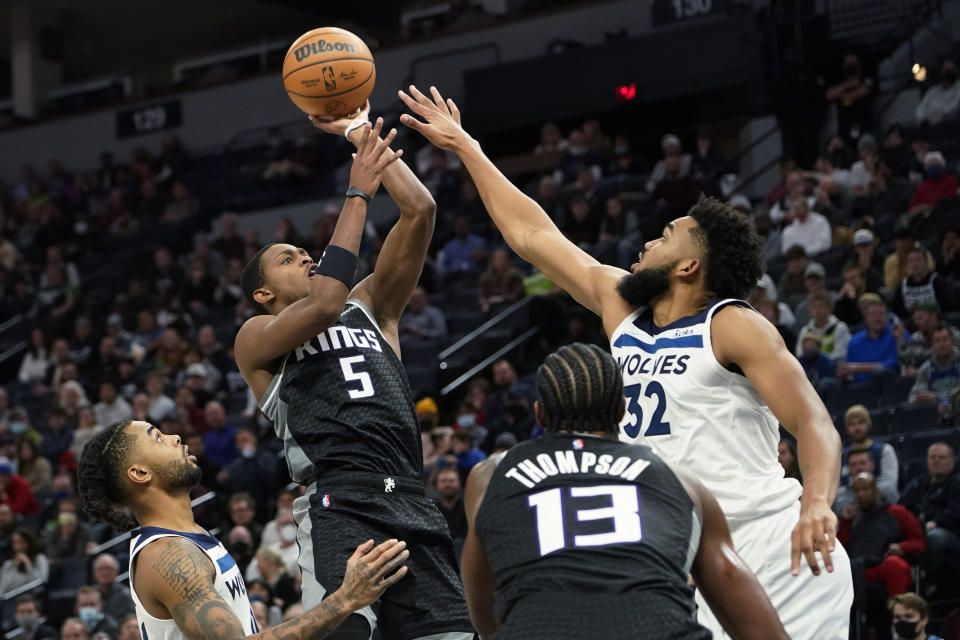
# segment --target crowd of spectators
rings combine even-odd
[[[296,526],[290,508],[303,489],[290,485],[280,443],[247,389],[232,357],[233,336],[252,310],[239,289],[239,273],[263,241],[285,241],[319,254],[330,238],[339,211],[332,205],[308,231],[283,218],[271,238],[260,238],[232,213],[212,217],[191,194],[189,154],[171,137],[156,154],[141,149],[124,165],[104,154],[97,170],[71,172],[54,159],[43,174],[25,166],[18,182],[0,186],[0,309],[4,318],[22,314],[29,331],[16,375],[0,385],[0,595],[22,591],[25,597],[3,601],[3,624],[33,629],[31,637],[47,637],[40,610],[63,623],[60,637],[81,640],[102,632],[112,640],[131,640],[129,595],[116,576],[126,571],[126,545],[107,545],[119,532],[88,521],[78,507],[73,473],[82,447],[105,424],[141,418],[182,436],[203,471],[195,496],[214,496],[197,507],[198,522],[219,534],[248,579],[248,591],[265,626],[289,617],[298,605]],[[769,268],[749,299],[777,328],[836,418],[848,445],[836,504],[841,536],[870,583],[882,583],[889,597],[912,589],[914,566],[923,567],[926,595],[943,594],[960,558],[960,480],[953,472],[955,432],[939,431],[926,456],[926,469],[900,457],[894,432],[872,428],[879,415],[906,407],[929,407],[907,430],[919,432],[960,424],[958,313],[960,303],[960,213],[953,147],[942,145],[951,130],[957,73],[946,60],[936,94],[921,103],[923,127],[890,126],[878,144],[861,112],[848,113],[811,167],[783,158],[781,180],[759,201],[738,193],[734,170],[706,127],[698,128],[689,153],[678,134],[662,135],[661,157],[649,163],[626,136],[607,131],[593,118],[566,132],[549,122],[532,152],[536,173],[517,177],[568,238],[602,261],[628,269],[641,245],[704,193],[723,198],[752,218],[763,241]],[[425,146],[412,162],[438,203],[437,229],[423,277],[398,327],[411,367],[433,367],[438,351],[543,284],[509,249],[487,217],[475,188],[453,156]],[[461,489],[472,465],[537,433],[531,374],[542,352],[573,341],[605,343],[596,320],[558,291],[540,295],[529,316],[542,330],[523,360],[501,359],[450,398],[440,398],[438,384],[414,384],[421,427],[425,478],[459,545],[466,533]],[[274,132],[262,163],[262,181],[308,180],[313,168],[305,151],[291,160],[293,145]],[[361,249],[360,277],[374,269],[385,230],[369,225]],[[778,451],[787,475],[802,481],[794,444],[786,439]],[[834,93],[855,103],[865,89],[852,66],[849,80]],[[837,404],[866,389],[867,407]],[[49,595],[61,587],[77,589],[67,602]],[[888,389],[897,389],[903,396],[882,407]]]

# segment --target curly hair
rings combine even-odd
[[[547,418],[546,431],[602,431],[612,434],[617,434],[623,400],[623,385],[621,372],[612,356],[594,345],[575,343],[559,349],[547,357],[537,371],[536,386]]]
[[[124,421],[106,428],[97,434],[84,446],[78,464],[78,491],[83,501],[84,509],[92,519],[105,522],[124,532],[139,525],[126,506],[127,494],[124,488],[124,472],[129,458],[136,446],[136,437],[124,431],[131,421]]]
[[[745,298],[765,271],[765,260],[762,241],[748,218],[716,198],[702,196],[688,213],[699,225],[690,231],[705,253],[705,288],[715,296],[721,298]]]

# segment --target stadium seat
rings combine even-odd
[[[921,404],[907,404],[896,407],[893,416],[893,432],[903,434],[936,428],[939,424],[939,416],[936,403],[925,403]]]
[[[947,442],[955,451],[957,448],[958,434],[960,430],[955,429],[942,429],[911,433],[904,435],[902,445],[901,456],[908,460],[915,458],[925,457],[929,446],[936,442]]]
[[[452,334],[463,334],[477,328],[485,321],[486,317],[484,313],[480,311],[460,311],[448,315],[447,320],[448,331]]]
[[[861,404],[869,408],[878,407],[881,395],[879,385],[875,380],[861,383],[854,383],[833,388],[825,392],[823,398],[824,402],[831,414],[838,413],[842,415],[850,406]]]
[[[923,457],[913,458],[908,460],[903,464],[903,468],[901,472],[901,482],[904,487],[913,479],[921,476],[927,472],[927,461],[925,456]]]
[[[882,382],[882,396],[884,405],[897,405],[907,402],[910,391],[915,383],[915,376],[899,376],[886,379]]]
[[[870,409],[869,413],[871,420],[871,433],[875,435],[885,435],[889,434],[892,426],[893,408],[889,406],[885,406],[880,408]]]

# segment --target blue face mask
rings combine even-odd
[[[92,631],[103,617],[103,613],[95,607],[83,607],[78,609],[78,615],[81,620],[87,628],[87,629]]]
[[[944,173],[944,167],[937,165],[931,165],[926,168],[926,174],[928,178],[935,179],[943,175]]]
[[[13,434],[20,434],[24,433],[27,429],[27,424],[24,422],[19,421],[10,423],[10,429]]]

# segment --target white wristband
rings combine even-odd
[[[349,135],[352,131],[370,123],[365,120],[353,120],[347,128],[345,132],[345,137],[349,142]]]

